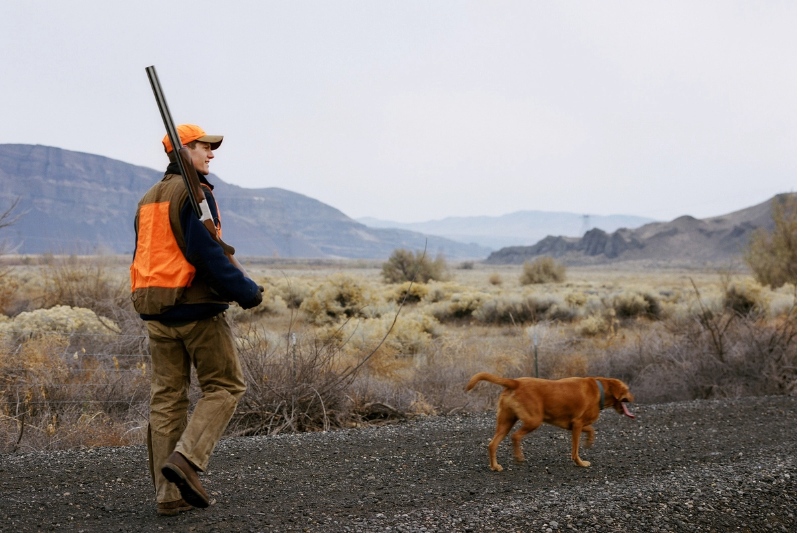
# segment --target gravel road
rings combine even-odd
[[[486,446],[494,430],[494,414],[421,418],[387,426],[320,433],[222,440],[202,480],[212,497],[212,506],[173,517],[157,517],[143,446],[0,455],[0,531],[147,532],[151,531],[234,532],[285,531],[382,532],[488,531],[553,532],[575,531],[666,532],[797,531],[797,414],[795,397],[761,397],[633,406],[637,419],[629,420],[607,409],[598,420],[595,447],[580,454],[593,465],[584,469],[572,465],[567,432],[547,426],[525,437],[526,463],[513,462],[506,439],[497,454],[504,472],[489,471]]]

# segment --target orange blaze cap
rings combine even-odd
[[[181,124],[176,127],[181,143],[184,146],[191,142],[195,141],[208,142],[211,146],[211,150],[215,150],[222,144],[223,136],[219,135],[207,135],[205,131],[197,125],[189,124]],[[165,135],[162,142],[166,153],[170,153],[173,149],[169,136]]]

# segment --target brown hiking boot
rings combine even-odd
[[[180,513],[192,510],[195,507],[189,505],[185,500],[181,499],[173,502],[165,502],[157,503],[157,513],[161,516],[174,516]]]
[[[175,484],[179,490],[183,499],[187,503],[195,507],[204,508],[209,507],[209,499],[206,492],[201,485],[200,480],[193,466],[178,452],[173,452],[169,457],[161,469],[162,473],[167,480]]]

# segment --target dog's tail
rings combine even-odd
[[[519,382],[515,379],[505,378],[485,372],[474,374],[464,389],[469,392],[479,381],[487,381],[504,387],[508,389],[515,389],[519,386]]]

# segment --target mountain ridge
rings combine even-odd
[[[0,144],[0,197],[8,207],[19,198],[16,213],[21,215],[16,223],[3,229],[2,235],[17,254],[59,253],[76,254],[109,253],[131,253],[134,245],[133,220],[137,203],[146,190],[162,176],[163,172],[96,155],[40,145]],[[224,231],[241,256],[263,257],[344,258],[386,258],[397,248],[420,250],[426,247],[430,254],[441,254],[449,258],[484,259],[491,249],[404,230],[369,228],[351,219],[335,208],[303,195],[278,188],[247,189],[227,183],[212,173],[209,177],[221,205]]]
[[[642,261],[704,265],[740,261],[742,251],[756,227],[772,228],[771,200],[722,216],[698,219],[687,215],[668,222],[648,222],[636,228],[620,227],[621,217],[635,221],[644,218],[614,214],[605,219],[612,227],[593,227],[579,236],[559,236],[558,224],[531,223],[530,214],[561,217],[566,223],[587,225],[585,215],[520,211],[498,217],[455,217],[406,225],[431,231],[419,232],[403,227],[371,227],[350,218],[337,209],[309,197],[280,188],[246,189],[226,182],[211,173],[210,178],[220,202],[226,239],[236,247],[240,257],[386,259],[395,249],[426,250],[430,256],[441,255],[448,260],[481,260],[491,264],[515,264],[540,255],[551,255],[570,265]],[[38,145],[0,144],[0,212],[19,201],[14,213],[19,219],[2,229],[0,241],[6,241],[5,251],[21,254],[64,254],[131,253],[134,245],[133,219],[138,200],[163,172],[97,155]],[[506,246],[496,249],[478,243],[460,241],[446,237],[482,236],[497,239],[497,235],[535,244]],[[530,237],[533,230],[549,234],[537,241]],[[590,216],[589,222],[601,221],[598,216]],[[529,236],[514,235],[515,230]]]
[[[564,212],[552,212],[536,210],[522,210],[498,216],[451,217],[421,222],[402,223],[367,217],[356,219],[368,226],[378,228],[392,227],[436,235],[460,242],[478,244],[497,250],[507,246],[533,244],[551,234],[577,237],[586,231],[594,227],[607,231],[614,231],[621,228],[636,227],[656,220],[651,218],[631,215],[586,215]]]
[[[610,233],[594,228],[579,238],[549,236],[531,246],[507,247],[493,252],[485,261],[490,264],[519,264],[540,256],[553,257],[568,265],[583,265],[629,261],[647,261],[665,264],[686,263],[707,265],[742,264],[742,255],[753,233],[757,228],[773,229],[772,210],[774,201],[783,201],[792,196],[796,198],[796,193],[783,193],[759,204],[724,215],[700,219],[685,215],[668,222],[653,222],[634,229],[623,228]]]

